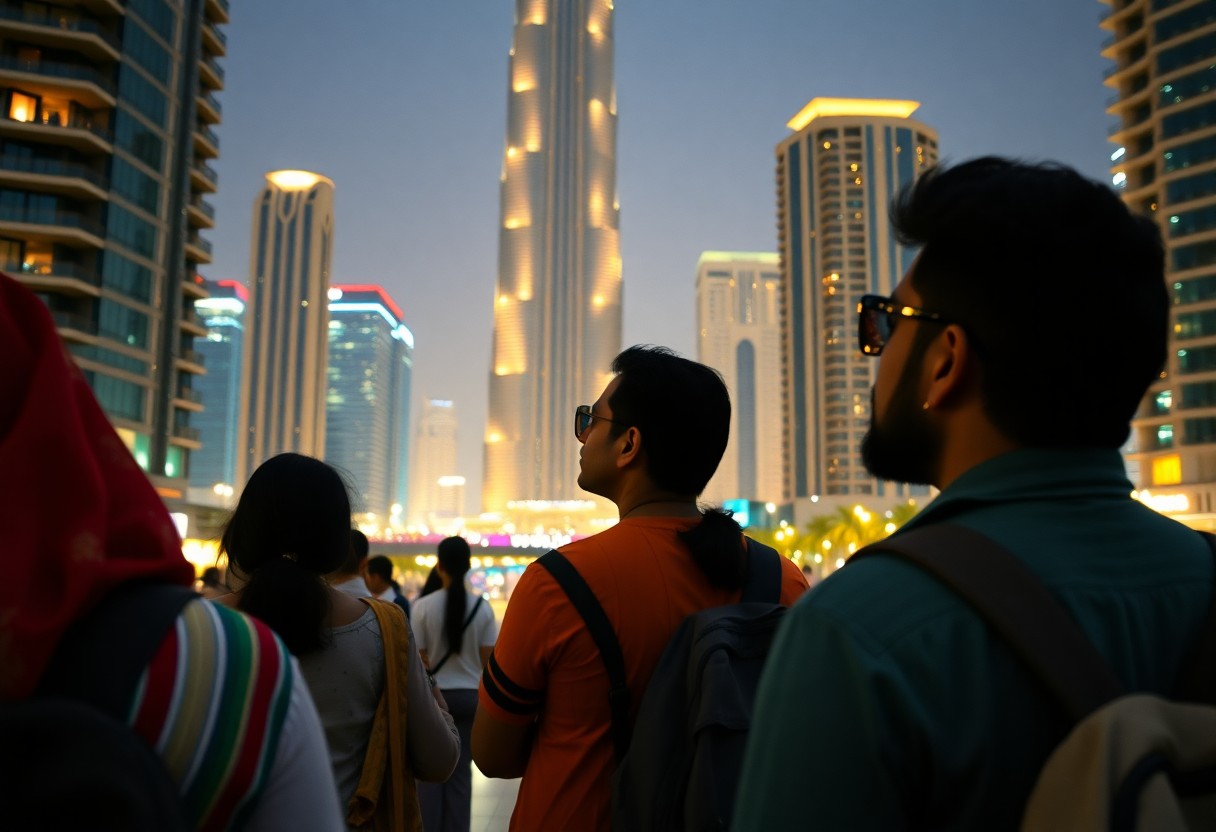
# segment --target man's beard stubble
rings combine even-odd
[[[931,484],[940,455],[942,443],[939,432],[931,423],[917,393],[916,386],[911,374],[905,374],[899,379],[881,423],[876,414],[873,386],[871,390],[870,426],[862,442],[861,453],[864,465],[873,476],[880,479],[913,484]]]

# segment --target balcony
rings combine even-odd
[[[190,349],[183,349],[177,359],[178,363],[189,365],[195,369],[195,374],[200,374],[205,373],[204,362],[203,356],[197,351]]]
[[[212,53],[222,56],[226,55],[227,39],[214,23],[207,21],[202,27],[202,39],[205,48]]]
[[[90,318],[76,313],[60,311],[52,311],[51,315],[55,325],[65,339],[69,339],[72,332],[86,336],[95,336],[94,326]],[[79,341],[83,339],[75,337],[70,339]]]
[[[180,323],[181,329],[198,337],[206,337],[208,331],[201,319],[193,309],[184,310]]]
[[[44,110],[37,119],[33,113],[17,113],[27,118],[0,117],[0,137],[67,147],[86,154],[113,153],[111,131],[98,125],[90,118],[80,116],[72,117],[58,111],[49,111]]]
[[[219,156],[219,137],[213,130],[200,123],[196,127],[193,135],[195,151],[204,158],[215,158]]]
[[[78,212],[47,210],[17,206],[0,205],[0,236],[41,242],[60,243],[79,247],[84,245],[103,249],[105,232],[101,223],[92,217]]]
[[[214,58],[208,55],[205,55],[200,58],[199,68],[200,72],[200,79],[208,86],[215,89],[223,89],[224,81],[225,74],[223,69]]]
[[[108,181],[100,172],[87,165],[77,162],[2,154],[0,158],[0,183],[22,188],[31,188],[44,192],[60,194],[82,199],[108,200]]]
[[[1132,8],[1136,5],[1135,0],[1113,0],[1110,8],[1102,10],[1099,15],[1099,23],[1105,23],[1119,16],[1124,12]]]
[[[73,263],[61,261],[49,262],[33,262],[12,261],[0,264],[0,270],[15,277],[34,292],[45,292],[83,297],[100,297],[101,278],[96,272]]]
[[[44,60],[26,60],[10,55],[0,55],[0,81],[32,93],[42,95],[59,93],[64,94],[91,109],[116,107],[114,80],[89,66]]]
[[[207,14],[215,18],[220,23],[229,23],[229,0],[207,0],[206,5],[206,10]]]
[[[218,175],[216,171],[204,162],[197,160],[190,170],[192,184],[199,190],[207,193],[216,192],[218,184]]]
[[[26,43],[35,44],[53,49],[75,51],[95,61],[118,61],[121,56],[121,46],[117,37],[97,21],[68,10],[54,12],[17,9],[9,7],[0,7],[0,36],[14,38]]]
[[[173,438],[177,440],[184,440],[201,448],[201,436],[200,431],[196,428],[184,425],[174,425],[172,433]]]
[[[217,123],[221,120],[222,108],[217,98],[211,93],[202,93],[197,98],[197,108],[200,121],[208,123]]]
[[[198,404],[202,404],[203,398],[201,392],[195,389],[182,387],[176,391],[175,398],[181,401],[189,402]]]
[[[200,197],[196,197],[187,204],[188,220],[195,226],[205,228],[210,228],[214,227],[215,208]]]
[[[201,276],[195,274],[182,280],[183,293],[188,300],[193,299],[195,300],[210,297],[202,281]]]
[[[186,244],[186,258],[192,262],[209,264],[212,260],[212,253],[213,247],[210,242],[202,238],[196,233],[192,233],[187,237]]]

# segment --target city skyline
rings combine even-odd
[[[1105,182],[1110,151],[1099,21],[1105,6],[1034,1],[1003,9],[937,0],[915,6],[875,2],[692,4],[616,4],[616,83],[621,116],[618,137],[624,276],[624,343],[658,342],[695,355],[693,270],[701,250],[775,250],[774,153],[790,114],[816,95],[906,97],[924,102],[918,115],[942,131],[944,158],[956,160],[989,152],[1062,160]],[[216,229],[212,234],[215,264],[203,273],[214,279],[247,277],[249,204],[260,172],[281,166],[322,169],[337,182],[341,232],[335,249],[334,280],[381,282],[399,300],[417,337],[415,386],[420,396],[454,399],[465,416],[458,466],[478,495],[497,254],[498,194],[513,9],[509,2],[420,8],[367,0],[356,15],[313,0],[300,0],[289,19],[261,6],[233,4],[229,38]],[[317,62],[312,55],[344,47],[341,62]]]

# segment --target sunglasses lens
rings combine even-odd
[[[586,430],[591,420],[590,414],[581,407],[576,410],[575,425],[576,437],[580,437]]]
[[[859,315],[859,343],[862,352],[868,355],[878,355],[885,344],[890,331],[889,321],[885,313],[881,310],[870,308],[863,308]]]

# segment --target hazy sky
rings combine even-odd
[[[703,250],[776,251],[774,150],[790,117],[815,96],[907,98],[923,102],[915,117],[936,128],[946,162],[992,153],[1062,161],[1109,182],[1108,118],[1098,22],[1106,6],[1085,0],[616,0],[615,39],[625,343],[661,343],[695,358],[694,271]],[[499,219],[499,175],[504,148],[508,59],[515,7],[512,0],[236,0],[231,4],[220,150],[214,263],[204,275],[247,280],[252,202],[268,170],[300,167],[325,174],[337,184],[333,282],[380,282],[399,303],[416,338],[414,396],[453,399],[459,412],[461,472],[469,478],[468,510],[479,508]]]

